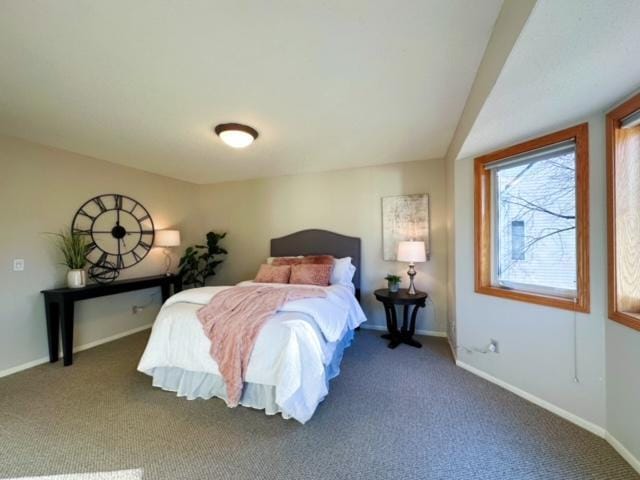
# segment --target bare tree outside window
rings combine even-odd
[[[576,190],[575,152],[541,160],[501,167],[495,170],[497,235],[496,256],[498,281],[505,285],[509,283],[572,291],[576,290]]]

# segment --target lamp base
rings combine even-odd
[[[409,295],[414,295],[417,293],[415,287],[414,282],[414,278],[416,274],[416,271],[413,263],[410,263],[409,267],[408,274],[410,281],[408,292]]]
[[[168,249],[166,247],[164,250],[163,248],[163,253],[165,256],[165,275],[167,276],[171,276],[170,269],[172,264],[172,260],[171,255]]]

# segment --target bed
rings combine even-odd
[[[269,415],[279,414],[286,419],[292,418],[303,424],[310,419],[318,406],[328,393],[330,380],[338,376],[344,351],[353,341],[355,329],[366,320],[358,301],[360,293],[360,239],[322,230],[303,230],[271,241],[271,257],[330,255],[338,259],[350,257],[355,273],[351,282],[333,284],[322,288],[326,293],[326,298],[314,298],[289,302],[268,319],[258,334],[245,375],[240,405],[262,410]],[[191,400],[217,398],[227,401],[226,386],[215,361],[209,352],[212,343],[204,333],[196,312],[229,286],[197,288],[183,291],[169,298],[162,307],[156,319],[146,348],[137,369],[152,377],[154,386]],[[256,285],[251,280],[238,285]]]

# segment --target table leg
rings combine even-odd
[[[425,307],[424,303],[419,305],[415,305],[413,310],[412,313],[410,327],[409,332],[411,337],[412,336],[413,336],[415,332],[415,328],[417,313],[419,309],[420,308]]]
[[[405,343],[416,348],[421,348],[422,344],[412,338],[415,332],[415,324],[418,310],[423,306],[421,305],[415,305],[412,310],[411,319],[409,330],[403,340]]]
[[[403,322],[401,332],[402,336],[406,336],[409,326],[408,322],[409,316],[409,305],[405,305],[403,309]]]
[[[390,307],[388,304],[384,303],[383,302],[383,306],[385,311],[386,322],[387,328],[388,333],[386,334],[381,335],[382,338],[387,339],[391,338],[392,327],[391,320],[391,316]]]
[[[385,303],[383,303],[383,307],[384,305],[388,333],[382,334],[381,338],[388,340],[391,340],[395,338],[394,333],[394,326],[393,317],[395,313],[393,305]]]
[[[74,320],[74,301],[63,301],[62,308],[61,330],[62,336],[64,366],[72,365],[73,361],[73,342]]]
[[[174,284],[174,294],[178,293],[182,291],[182,278],[179,274],[175,279]]]
[[[167,281],[166,281],[161,284],[161,288],[162,302],[164,303],[170,297],[171,291],[170,293],[171,288],[171,284]]]
[[[401,343],[400,335],[398,331],[398,325],[397,320],[396,309],[394,305],[389,305],[388,307],[390,312],[391,322],[391,327],[389,331],[389,336],[390,342],[387,348],[394,349]]]
[[[45,309],[47,330],[47,334],[50,362],[53,363],[59,360],[59,341],[60,329],[59,306],[58,302],[51,301],[45,298]]]

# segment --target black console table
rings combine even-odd
[[[181,291],[182,287],[181,277],[176,275],[159,275],[118,281],[108,284],[92,284],[82,288],[64,288],[43,290],[44,297],[50,362],[56,362],[59,357],[59,333],[61,333],[63,350],[64,366],[71,365],[73,360],[74,303],[77,301],[155,287],[161,287],[163,303],[170,297],[172,285],[174,293]]]
[[[391,292],[387,289],[379,289],[374,292],[376,299],[383,303],[386,316],[388,333],[381,336],[390,340],[388,347],[393,349],[402,343],[418,348],[422,346],[420,343],[412,338],[415,332],[415,325],[418,309],[426,306],[427,293],[418,291],[414,294],[409,294],[407,289],[401,289],[397,292]],[[398,327],[395,305],[403,306],[403,323],[400,331]],[[410,322],[409,321],[409,306],[413,306]]]

